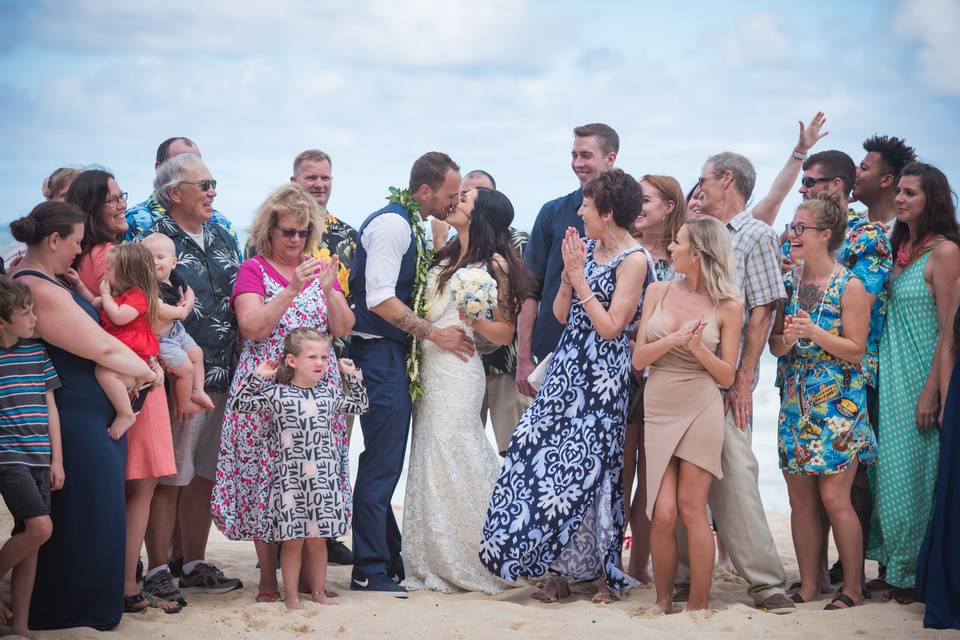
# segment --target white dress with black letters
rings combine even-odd
[[[337,412],[360,414],[368,408],[368,397],[361,381],[346,375],[347,393],[325,380],[310,389],[276,383],[253,373],[243,382],[232,400],[232,410],[246,413],[263,412],[269,414],[272,426],[278,433],[280,446],[269,497],[268,521],[264,541],[269,542],[308,538],[336,538],[347,534],[350,526],[339,476],[339,459],[330,424]]]

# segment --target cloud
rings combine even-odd
[[[899,5],[894,18],[894,31],[907,40],[918,43],[917,63],[921,81],[935,93],[950,97],[960,97],[960,5],[954,0],[906,0]]]
[[[445,68],[490,67],[528,72],[549,63],[539,48],[554,30],[542,28],[551,20],[534,22],[529,0],[488,0],[482,3],[450,2],[446,0],[413,0],[402,4],[389,0],[363,0],[348,4],[276,0],[268,4],[217,0],[201,3],[191,0],[144,1],[74,0],[68,3],[41,0],[32,11],[15,11],[4,29],[10,43],[57,50],[97,54],[135,51],[142,54],[188,58],[199,56],[250,56],[280,54],[312,56],[317,64],[384,65]],[[528,37],[536,28],[538,39]]]
[[[720,48],[725,57],[724,62],[740,67],[756,64],[762,65],[779,63],[789,60],[794,51],[789,38],[782,27],[780,14],[774,11],[766,11],[747,15],[737,27],[723,38]]]

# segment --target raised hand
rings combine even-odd
[[[267,359],[255,368],[255,373],[264,378],[270,379],[274,377],[278,370],[279,366],[278,362],[272,359]]]
[[[111,295],[111,291],[109,282],[105,278],[99,282],[99,289],[101,296],[105,298]]]
[[[76,270],[71,268],[62,274],[63,278],[75,289],[78,289],[82,283]]]
[[[343,358],[338,359],[338,366],[342,375],[353,378],[359,376],[359,370],[351,359]]]
[[[828,131],[821,133],[819,132],[825,123],[825,117],[823,112],[817,112],[808,125],[804,126],[803,122],[799,120],[799,137],[796,149],[802,153],[806,153],[810,149],[821,139],[830,133]]]
[[[431,232],[434,251],[437,251],[442,248],[446,243],[449,235],[450,225],[442,220],[435,218],[431,218]]]

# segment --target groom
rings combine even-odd
[[[442,221],[458,202],[461,178],[458,165],[446,154],[431,151],[418,158],[411,169],[409,189],[388,196],[389,204],[369,216],[358,230],[360,238],[349,274],[351,302],[356,318],[349,354],[363,371],[370,402],[368,411],[359,418],[366,448],[360,455],[353,504],[353,571],[350,589],[380,592],[399,598],[407,597],[406,589],[399,584],[404,575],[400,533],[390,502],[402,470],[412,407],[406,364],[411,336],[432,342],[466,360],[475,351],[473,342],[460,327],[437,328],[416,314],[416,274],[426,274],[430,257],[419,222],[432,215]]]

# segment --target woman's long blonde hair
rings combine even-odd
[[[278,216],[282,213],[289,214],[301,225],[306,224],[311,229],[304,246],[304,254],[309,256],[315,254],[323,229],[320,209],[315,199],[302,187],[295,183],[287,183],[274,190],[257,209],[249,230],[248,245],[253,247],[259,256],[270,257],[273,252],[270,239],[270,231],[277,223]]]
[[[685,224],[687,228],[691,245],[701,259],[701,271],[708,294],[715,304],[726,300],[741,300],[741,295],[736,279],[736,265],[729,234],[724,225],[714,218],[707,216],[696,216],[688,219]]]
[[[148,249],[139,243],[125,243],[114,247],[107,253],[107,259],[112,261],[115,281],[112,285],[112,293],[115,297],[135,288],[143,291],[147,299],[147,310],[145,316],[152,329],[157,326],[160,294],[157,280],[155,263],[152,255]]]
[[[280,357],[279,364],[275,379],[278,384],[290,384],[295,372],[286,362],[286,355],[291,354],[298,357],[306,343],[313,342],[322,342],[329,345],[331,341],[330,335],[311,327],[297,327],[288,332],[284,338],[282,353]]]

